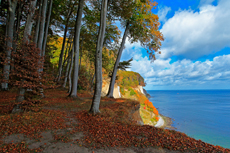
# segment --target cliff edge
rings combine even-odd
[[[118,78],[116,81],[114,88],[114,92],[113,94],[114,98],[122,98],[134,100],[139,101],[140,105],[139,109],[134,111],[132,114],[134,120],[140,125],[149,125],[157,127],[161,127],[164,125],[164,121],[162,117],[159,115],[158,111],[148,99],[150,96],[143,87],[145,86],[144,80],[142,76],[138,73],[130,71],[118,71]],[[110,81],[110,78],[104,78],[102,88],[102,96],[106,96],[107,92],[108,93]]]

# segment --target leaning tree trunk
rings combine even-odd
[[[8,25],[6,25],[7,27],[6,45],[6,60],[7,60],[5,64],[4,63],[3,72],[3,81],[1,85],[2,90],[8,90],[8,85],[10,70],[11,51],[12,51],[13,34],[14,33],[13,28],[14,30],[14,25],[15,19],[14,21],[15,16],[15,12],[17,4],[17,0],[9,0],[9,7],[8,11],[9,17]]]
[[[37,0],[33,0],[35,1],[31,1],[28,16],[27,14],[27,19],[24,32],[23,38],[23,42],[25,45],[29,43],[30,42],[29,37],[31,34],[32,27],[33,23],[33,17],[35,10]],[[24,100],[25,88],[21,87],[19,89],[18,95],[16,99],[17,102],[20,102]],[[28,55],[23,55],[26,56]]]
[[[34,38],[33,40],[37,47],[38,39],[39,32],[40,26],[40,22],[41,18],[42,8],[43,0],[40,0],[39,8],[39,12],[37,20],[36,25],[35,31]]]
[[[117,72],[117,70],[121,57],[124,47],[126,38],[127,38],[129,32],[129,28],[130,28],[129,22],[127,22],[125,31],[123,37],[122,41],[118,54],[114,67],[111,80],[110,83],[109,90],[107,96],[107,97],[114,98],[113,95],[115,81]]]
[[[102,0],[101,12],[100,19],[100,25],[98,37],[96,50],[95,61],[95,69],[96,83],[95,90],[91,107],[89,111],[90,113],[95,114],[100,113],[99,108],[101,96],[102,84],[102,51],[104,38],[106,25],[107,6],[107,1],[109,0]]]
[[[59,59],[58,73],[57,78],[57,82],[59,82],[61,78],[62,70],[63,56],[65,48],[66,38],[68,28],[68,24],[69,20],[71,14],[70,13],[72,12],[68,13],[67,20],[66,19],[66,24],[65,28],[63,41],[62,46],[62,47]]]
[[[74,45],[75,56],[74,63],[74,67],[73,82],[71,92],[69,96],[72,97],[78,98],[77,97],[77,92],[78,76],[78,72],[79,68],[78,70],[79,60],[79,47],[80,31],[82,18],[83,8],[84,0],[79,0],[78,7],[77,17],[75,27]]]
[[[42,65],[43,65],[42,59],[43,55],[42,47],[43,43],[44,34],[45,24],[46,16],[47,4],[47,0],[44,0],[43,3],[42,9],[41,22],[39,28],[39,33],[38,42],[37,46],[40,50],[39,56],[41,57],[41,61],[39,61],[39,66],[41,66],[38,70],[38,73],[41,73],[43,70]],[[41,97],[44,97],[43,88],[40,88],[39,90]],[[41,75],[40,78],[41,80]]]

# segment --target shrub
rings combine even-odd
[[[130,91],[130,96],[132,96],[136,94],[132,88]]]
[[[123,87],[120,87],[120,91],[122,95],[125,95],[125,92]]]

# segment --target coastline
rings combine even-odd
[[[160,128],[168,129],[173,130],[177,129],[176,128],[172,126],[174,118],[173,120],[172,118],[162,115],[161,113],[160,115],[164,121],[164,123]]]

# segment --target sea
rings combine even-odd
[[[147,90],[151,97],[150,99],[149,99],[158,110],[160,114],[172,118],[173,122],[173,127],[177,129],[174,130],[182,132],[193,138],[215,145],[221,146],[225,148],[230,148],[230,90]]]

